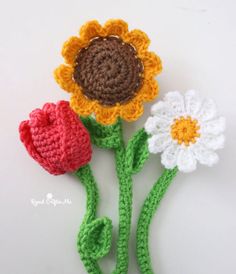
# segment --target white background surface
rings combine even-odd
[[[28,156],[18,137],[18,126],[20,121],[26,119],[31,110],[42,105],[46,102],[69,99],[68,94],[60,89],[53,79],[52,72],[63,60],[60,53],[62,43],[69,37],[76,34],[80,26],[86,21],[94,18],[103,23],[110,18],[122,18],[129,22],[130,29],[139,28],[146,32],[152,40],[150,48],[158,53],[163,61],[164,71],[158,78],[161,92],[159,98],[166,92],[175,89],[182,91],[192,88],[199,90],[203,96],[214,98],[227,119],[227,140],[225,149],[220,152],[220,163],[211,169],[200,166],[196,172],[186,175],[180,173],[166,195],[151,225],[150,246],[155,273],[166,274],[236,274],[236,268],[236,182],[235,178],[236,136],[235,120],[236,116],[236,88],[235,73],[236,55],[235,14],[236,4],[234,0],[156,1],[113,1],[109,0],[89,1],[74,0],[8,1],[1,0],[0,17],[0,86],[1,94],[0,107],[1,137],[0,148],[1,153],[0,172],[1,189],[0,194],[0,274],[70,274],[85,273],[84,269],[76,250],[76,236],[84,213],[86,198],[83,187],[73,178],[67,175],[55,177],[48,174]],[[105,273],[110,273],[115,264],[115,246],[118,222],[118,186],[115,174],[113,153],[94,148],[92,166],[99,183],[101,201],[98,215],[112,218],[114,226],[114,238],[111,253],[100,262]],[[130,246],[130,262],[129,273],[134,274],[138,272],[135,254],[135,233],[137,217],[144,199],[161,171],[159,156],[152,156],[141,173],[134,177],[134,213]],[[71,198],[72,206],[41,206],[34,208],[30,202],[31,197],[39,200],[45,198],[47,193],[51,193],[58,199]],[[135,123],[125,125],[126,138],[130,137],[134,131],[141,127],[148,116],[150,105],[146,104],[144,116]]]

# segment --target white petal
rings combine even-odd
[[[210,150],[199,144],[194,146],[193,146],[192,150],[196,158],[200,163],[204,165],[211,166],[217,163],[219,159],[218,155],[213,151]]]
[[[218,111],[215,103],[212,99],[208,99],[204,101],[203,102],[203,103],[200,110],[197,114],[200,119],[200,120],[204,121],[208,121],[216,117]]]
[[[185,93],[185,102],[186,114],[191,116],[192,115],[194,116],[199,110],[201,106],[202,103],[200,98],[198,94],[195,90],[190,90]]]
[[[220,149],[224,147],[225,138],[226,137],[222,134],[217,136],[213,135],[207,135],[201,136],[199,142],[205,145],[208,149],[215,150]]]
[[[154,135],[148,139],[148,146],[150,153],[154,153],[155,154],[161,152],[171,143],[171,139],[169,135],[167,134],[161,134],[163,133]]]
[[[169,130],[169,126],[170,124],[167,120],[157,116],[152,116],[154,117],[149,117],[146,122],[144,127],[146,132],[149,134],[157,134],[159,132],[167,132]]]
[[[165,149],[161,156],[161,161],[165,168],[170,169],[174,168],[177,164],[177,157],[179,152],[180,146],[176,144],[172,143]]]
[[[225,118],[223,117],[219,117],[219,118],[209,121],[205,122],[201,124],[201,133],[206,134],[210,134],[217,135],[223,132],[224,132],[225,128]]]
[[[174,116],[173,110],[171,108],[167,103],[163,101],[159,101],[158,103],[154,104],[151,108],[151,113],[152,115],[160,117],[167,120],[171,120]]]
[[[165,95],[164,100],[165,101],[170,105],[171,109],[174,111],[175,115],[183,115],[185,113],[184,98],[182,94],[180,92],[176,91],[171,91],[173,92],[169,92]]]
[[[191,172],[195,170],[196,168],[197,162],[192,152],[189,148],[181,148],[181,149],[178,156],[177,161],[177,165],[179,170],[183,172]]]

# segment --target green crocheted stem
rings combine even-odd
[[[80,254],[81,259],[88,273],[95,274],[101,274],[102,272],[97,262],[92,258],[85,253],[83,247],[83,235],[86,235],[86,225],[90,223],[95,220],[96,216],[97,207],[98,201],[98,192],[97,185],[92,173],[89,165],[86,165],[75,172],[75,175],[79,178],[81,182],[85,187],[87,195],[86,213],[84,217],[83,222],[81,226],[78,238],[77,246]]]
[[[132,208],[132,175],[140,171],[148,158],[149,154],[147,143],[148,136],[143,128],[135,133],[133,137],[129,140],[126,148],[123,140],[122,123],[120,118],[114,125],[104,126],[96,122],[95,118],[89,117],[81,117],[84,124],[90,133],[92,143],[101,148],[111,149],[115,150],[116,169],[119,182],[119,227],[116,257],[116,266],[113,274],[128,274],[128,263],[129,259],[128,252],[131,222]]]
[[[146,274],[152,274],[154,273],[151,266],[151,260],[149,252],[148,238],[149,234],[149,227],[152,219],[159,205],[161,200],[166,192],[177,172],[177,167],[171,170],[165,169],[163,173],[151,190],[144,203],[139,217],[137,230],[136,241],[137,254],[138,262],[141,273]]]
[[[89,223],[96,218],[96,214],[98,201],[98,191],[97,184],[93,175],[91,169],[89,165],[85,165],[75,172],[75,174],[79,179],[84,186],[85,186],[87,197],[86,213],[84,217],[83,223]]]
[[[116,267],[112,274],[124,274],[128,273],[129,256],[128,251],[130,234],[132,213],[132,187],[133,189],[132,175],[140,171],[144,164],[148,158],[149,154],[147,146],[147,139],[148,137],[144,129],[137,131],[133,137],[129,141],[126,148],[125,146],[121,127],[120,136],[121,143],[115,150],[115,154],[117,175],[119,180],[119,227],[117,247],[116,262]]]
[[[113,273],[116,274],[126,274],[128,271],[128,264],[129,258],[128,251],[130,231],[132,210],[132,181],[131,174],[127,170],[125,155],[125,148],[123,140],[121,144],[115,151],[116,165],[117,174],[119,181],[119,227],[117,247],[116,262],[116,267]]]

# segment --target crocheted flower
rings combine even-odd
[[[66,172],[73,172],[90,161],[92,152],[89,134],[75,113],[71,109],[68,102],[64,101],[60,101],[56,104],[50,103],[45,104],[42,109],[36,109],[30,113],[30,120],[21,122],[19,129],[20,137],[28,152],[40,165],[50,173],[56,175],[63,174]]]
[[[72,37],[63,45],[62,54],[67,64],[59,66],[55,71],[55,78],[57,82],[62,88],[71,93],[71,99],[70,103],[72,107],[79,115],[86,116],[95,113],[97,121],[106,125],[115,123],[118,116],[127,121],[134,121],[143,114],[143,107],[142,102],[153,100],[157,95],[158,91],[158,87],[154,76],[160,72],[162,68],[160,58],[152,52],[148,52],[149,39],[145,33],[139,30],[133,30],[129,32],[127,23],[121,20],[108,20],[103,27],[96,21],[91,21],[82,26],[80,33],[80,37]]]
[[[211,166],[218,162],[218,156],[215,152],[215,150],[222,148],[224,144],[224,137],[223,133],[225,128],[225,118],[218,116],[216,105],[212,100],[201,100],[196,92],[192,90],[190,90],[183,95],[177,91],[167,93],[163,100],[154,105],[151,110],[153,116],[148,118],[145,124],[145,131],[152,136],[148,140],[148,145],[150,153],[162,153],[161,158],[161,162],[167,169],[171,169],[177,166],[180,171],[189,172],[196,169],[197,161],[204,165]]]

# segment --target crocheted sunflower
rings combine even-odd
[[[128,121],[133,121],[139,118],[143,112],[143,102],[151,101],[158,95],[158,86],[154,76],[161,72],[162,67],[160,58],[154,53],[147,51],[150,41],[146,34],[139,30],[128,31],[128,24],[121,20],[108,20],[103,27],[96,21],[91,21],[82,26],[80,30],[80,37],[71,37],[64,45],[62,51],[66,64],[60,65],[55,71],[55,78],[58,84],[65,90],[71,93],[71,97],[70,104],[74,111],[82,116],[87,116],[94,113],[98,122],[102,124],[107,125],[115,123],[118,117]]]

